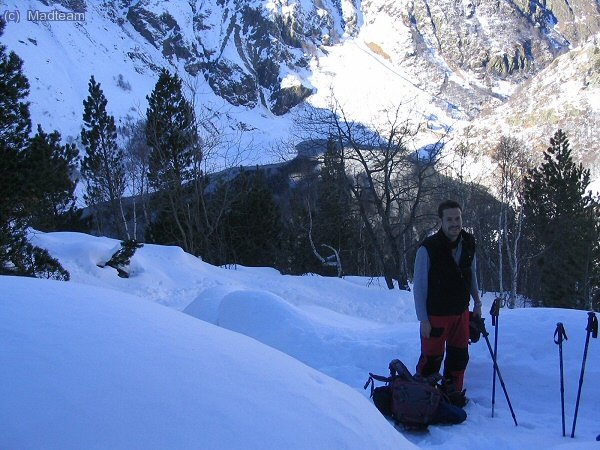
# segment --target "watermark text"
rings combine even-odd
[[[28,10],[24,12],[17,10],[4,10],[1,15],[6,23],[18,23],[22,20],[37,22],[85,22],[85,12],[78,12],[62,11],[55,9],[47,11],[37,10]]]

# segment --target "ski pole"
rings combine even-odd
[[[498,337],[499,319],[499,312],[501,300],[500,298],[496,298],[493,302],[490,310],[490,314],[492,319],[492,325],[494,328],[494,342],[493,359],[497,360]],[[493,371],[493,378],[492,401],[492,411],[491,416],[494,417],[495,403],[496,381],[496,371]]]
[[[488,336],[490,336],[485,327],[484,318],[479,318],[479,325],[481,333],[484,336],[488,349],[493,361],[494,369],[496,372],[507,401],[515,426],[519,426],[518,425],[516,418],[506,387],[495,358],[493,352]]]
[[[563,364],[563,356],[562,347],[563,339],[568,340],[563,324],[559,322],[555,331],[554,336],[554,341],[559,347],[560,374],[560,383],[561,403],[562,431],[563,437],[566,436],[565,427],[565,420],[564,397],[564,387]]]
[[[577,397],[574,417],[571,435],[572,438],[574,438],[578,410],[584,375],[585,365],[587,357],[587,353],[589,342],[590,336],[591,334],[593,338],[597,338],[598,332],[598,322],[594,312],[588,312],[588,322],[586,327],[586,331],[587,331],[581,370]]]

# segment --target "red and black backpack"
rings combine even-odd
[[[426,378],[417,375],[413,376],[400,360],[395,359],[389,363],[390,376],[386,377],[370,373],[364,388],[371,386],[371,396],[375,405],[382,414],[393,419],[398,424],[410,427],[421,428],[426,428],[434,419],[444,395],[438,387],[438,382],[442,377],[437,375]],[[384,382],[385,386],[374,387],[374,380]]]

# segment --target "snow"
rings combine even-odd
[[[376,129],[389,130],[390,122],[406,120],[414,127],[420,126],[420,133],[409,145],[412,151],[439,141],[441,136],[465,124],[463,111],[455,111],[458,118],[450,117],[446,111],[435,105],[436,98],[427,92],[409,75],[398,69],[386,58],[386,54],[377,54],[369,48],[369,44],[374,45],[367,28],[366,34],[346,39],[343,44],[329,47],[326,54],[312,60],[309,81],[316,89],[316,93],[307,99],[307,103],[316,108],[330,109],[337,104],[348,120],[366,124]],[[378,87],[385,86],[385,92],[382,96]],[[367,89],[356,89],[366,84]]]
[[[20,12],[23,17],[18,23],[8,22],[1,42],[23,59],[25,72],[31,85],[29,100],[34,130],[39,122],[45,130],[58,130],[66,142],[77,138],[81,130],[82,101],[88,96],[88,82],[91,75],[99,82],[108,101],[107,111],[114,116],[118,125],[144,118],[147,102],[146,97],[153,91],[158,75],[156,69],[162,67],[181,73],[186,88],[195,91],[199,117],[211,116],[227,141],[239,141],[245,155],[240,163],[247,165],[265,164],[277,161],[280,154],[277,148],[286,145],[294,131],[294,112],[278,118],[259,103],[255,108],[235,107],[216,96],[203,77],[187,77],[182,61],[167,58],[138,33],[127,21],[121,26],[109,18],[109,8],[89,1],[84,23],[68,22],[37,23],[23,19],[26,10],[49,10],[37,0],[0,0],[3,10]],[[285,67],[281,72],[282,86],[301,85],[313,88],[315,92],[307,102],[318,107],[329,107],[333,96],[344,108],[347,115],[356,121],[372,124],[386,114],[380,114],[383,109],[394,110],[402,104],[399,119],[411,117],[418,123],[430,116],[437,117],[435,128],[447,129],[464,124],[464,118],[458,121],[440,108],[432,105],[432,97],[396,59],[410,51],[411,41],[409,29],[400,23],[394,23],[376,4],[367,19],[351,0],[340,2],[325,2],[322,6],[330,11],[340,8],[347,23],[356,22],[352,35],[344,35],[341,45],[315,49],[309,70]],[[243,62],[231,38],[224,49],[220,48],[226,29],[211,2],[206,3],[205,25],[214,27],[214,33],[202,33],[202,44],[208,48],[223,50],[223,56],[243,67]],[[195,36],[190,19],[191,9],[180,1],[166,8],[180,26],[183,39],[192,42]],[[313,1],[266,1],[262,6],[268,11],[296,10],[303,14],[316,8]],[[378,42],[395,61],[387,60],[367,46]],[[146,5],[152,13],[159,15],[166,10],[161,2],[153,1]],[[240,136],[234,135],[237,122],[245,123],[247,131]],[[337,25],[335,33],[343,33],[338,12],[330,12]],[[439,136],[434,133],[421,136],[426,143],[436,142]],[[58,10],[67,10],[56,4]]]
[[[403,433],[378,413],[363,387],[369,371],[385,375],[389,361],[397,357],[413,368],[419,355],[418,327],[410,292],[388,291],[380,280],[354,277],[285,276],[270,268],[213,267],[175,247],[146,245],[133,256],[130,279],[120,279],[114,269],[97,267],[119,243],[115,240],[74,233],[33,233],[32,242],[47,249],[71,272],[71,282],[1,276],[2,307],[0,311],[0,424],[0,448],[15,449],[199,449],[380,449],[395,448],[451,449],[594,448],[599,431],[600,392],[595,385],[600,375],[600,346],[596,339],[590,339],[575,438],[561,436],[558,346],[552,341],[557,322],[563,322],[568,338],[564,343],[564,355],[567,435],[572,424],[588,318],[586,311],[537,308],[501,309],[499,327],[499,365],[519,426],[515,426],[499,382],[496,391],[495,414],[491,417],[492,364],[484,338],[469,347],[471,357],[465,381],[470,402],[466,405],[467,422],[454,426],[430,426],[428,434]],[[489,311],[494,295],[483,295],[484,311]],[[492,345],[493,328],[487,319]]]
[[[145,98],[151,91],[156,83],[155,74],[137,60],[130,69],[126,64],[132,61],[128,54],[143,53],[155,61],[161,57],[160,53],[136,34],[131,27],[124,29],[112,22],[103,19],[97,6],[91,3],[85,14],[85,27],[76,22],[62,22],[46,23],[29,21],[22,17],[20,22],[7,24],[3,41],[10,49],[15,51],[24,62],[24,70],[30,82],[30,108],[34,130],[39,122],[46,130],[58,130],[65,138],[75,138],[81,130],[83,107],[83,100],[88,96],[88,84],[91,74],[99,82],[108,100],[108,111],[119,120],[129,116],[137,120],[143,115],[147,104]],[[24,16],[25,11],[49,11],[37,1],[30,0],[15,2],[3,2],[5,10],[18,11]],[[118,76],[123,75],[123,80],[130,88],[125,90],[117,85]]]
[[[221,117],[221,122],[214,125],[222,128],[221,135],[226,142],[241,140],[239,149],[218,148],[218,166],[227,158],[222,153],[237,150],[244,154],[242,163],[250,165],[272,162],[272,156],[264,152],[264,148],[285,138],[291,119],[275,117],[270,113],[264,114],[261,105],[254,109],[235,108],[214,94],[203,77],[192,78],[175,62],[170,61],[126,22],[121,26],[106,17],[104,7],[88,1],[84,24],[73,22],[33,22],[25,19],[25,11],[46,11],[51,10],[37,0],[0,0],[1,11],[19,11],[21,21],[8,23],[1,42],[21,58],[30,84],[30,110],[34,130],[40,123],[45,130],[58,130],[65,142],[77,139],[82,127],[83,100],[88,96],[88,84],[91,74],[100,85],[108,101],[107,111],[114,116],[119,126],[130,120],[136,121],[145,117],[148,96],[154,88],[158,77],[157,68],[166,67],[169,71],[181,73],[185,89],[195,91],[199,117],[215,114]],[[186,27],[182,32],[190,33],[189,13],[181,2],[169,6],[168,13],[176,17],[179,25]],[[244,122],[253,132],[247,132],[240,138],[231,129],[239,122]],[[235,49],[226,48],[228,56],[237,61],[241,60]],[[156,14],[161,14],[165,7],[155,1]],[[215,32],[214,37],[206,34],[206,40],[219,40],[219,34]],[[67,10],[56,4],[58,11]]]
[[[556,74],[549,68],[529,82],[534,87],[539,84],[542,94],[532,96],[546,99],[541,106],[530,100],[515,106],[520,97],[496,108],[491,116],[470,123],[470,112],[433,93],[450,81],[467,89],[492,89],[495,95],[509,99],[517,86],[511,81],[496,81],[490,87],[477,75],[446,64],[439,58],[433,58],[444,72],[430,71],[415,56],[415,42],[407,21],[414,2],[381,0],[362,2],[343,0],[314,2],[309,0],[263,0],[249,4],[272,15],[293,11],[308,21],[314,12],[325,22],[334,21],[329,45],[289,50],[297,60],[303,51],[310,64],[305,68],[282,64],[280,74],[282,87],[304,85],[315,92],[306,101],[283,116],[276,116],[259,102],[253,107],[233,106],[215,94],[203,76],[190,76],[185,69],[186,60],[165,55],[136,30],[125,18],[128,2],[86,2],[85,21],[32,22],[26,19],[26,11],[69,11],[59,3],[36,0],[0,0],[1,12],[9,19],[1,42],[21,57],[31,86],[29,98],[33,129],[40,123],[46,131],[58,130],[65,142],[77,141],[82,127],[83,100],[88,96],[87,87],[91,74],[99,82],[108,101],[107,108],[119,125],[144,118],[148,97],[155,85],[160,67],[182,75],[186,92],[193,96],[200,121],[209,119],[218,131],[219,138],[214,151],[206,160],[208,172],[241,165],[269,164],[295,156],[294,146],[312,130],[298,130],[297,117],[306,105],[329,108],[334,98],[350,120],[385,130],[390,111],[398,111],[398,120],[408,120],[422,128],[411,151],[436,143],[442,136],[457,142],[466,139],[463,132],[468,125],[472,135],[483,137],[471,142],[479,147],[502,134],[517,134],[528,142],[542,142],[542,150],[558,124],[568,131],[570,122],[560,123],[553,111],[564,110],[565,121],[572,114],[590,114],[589,126],[583,128],[581,142],[597,141],[596,115],[600,92],[591,76],[575,76],[588,73],[589,64],[578,49],[558,59],[567,62]],[[244,68],[244,60],[230,34],[228,42],[223,43],[231,20],[235,20],[236,9],[225,9],[215,0],[201,1],[203,32],[193,27],[194,2],[171,2],[167,9],[160,0],[149,0],[143,4],[149,14],[159,16],[166,11],[176,20],[183,42],[217,52],[224,58]],[[500,29],[486,2],[479,4],[468,21],[470,31]],[[499,37],[488,42],[494,52],[501,50],[504,40]],[[524,113],[524,126],[514,126],[515,109]],[[599,177],[593,155],[587,161],[595,181]],[[554,89],[548,94],[542,87],[543,80],[553,80]],[[465,12],[474,6],[466,0],[462,5]],[[570,64],[568,58],[582,59],[582,64]],[[430,40],[429,32],[425,26],[422,39]],[[593,38],[581,48],[593,48]],[[20,13],[19,23],[10,13]],[[212,142],[217,138],[213,135],[204,138]]]
[[[591,183],[590,184],[587,188],[587,191],[591,191],[595,196],[600,195],[600,179],[597,179]]]

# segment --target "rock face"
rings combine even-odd
[[[366,16],[375,16],[365,21],[374,23],[382,17],[373,14],[377,10],[397,18],[395,26],[398,34],[408,34],[403,45],[410,50],[402,54],[394,54],[378,43],[396,65],[406,67],[413,66],[412,74],[441,99],[464,109],[474,119],[487,104],[497,105],[506,99],[494,94],[493,86],[500,81],[517,86],[541,71],[559,55],[584,42],[600,31],[600,7],[598,1],[588,0],[540,2],[525,0],[508,1],[490,0],[372,0],[363,2]],[[461,74],[464,84],[447,76],[451,72]]]
[[[595,0],[215,0],[166,2],[162,0],[106,0],[99,2],[80,0],[42,0],[41,5],[97,15],[122,32],[118,39],[129,39],[136,44],[128,54],[134,67],[157,72],[161,63],[177,69],[184,76],[204,78],[214,93],[235,107],[282,116],[316,92],[310,80],[317,59],[332,47],[354,37],[362,41],[373,55],[382,58],[390,69],[409,77],[414,87],[431,95],[435,104],[448,112],[450,118],[460,111],[460,119],[488,125],[480,134],[491,138],[500,124],[512,125],[519,130],[530,129],[548,141],[547,124],[572,126],[575,135],[584,117],[596,119],[600,113],[600,102],[567,100],[568,94],[557,88],[573,79],[581,96],[594,99],[599,67],[594,56],[597,47],[594,40],[600,34],[600,2]],[[600,140],[592,132],[592,147],[599,153]],[[576,59],[578,70],[573,71],[564,58]],[[369,86],[366,79],[364,89],[386,89],[382,86]],[[591,55],[585,61],[580,52]],[[76,25],[84,30],[87,24]]]
[[[312,94],[311,86],[294,75],[305,70],[311,56],[318,46],[337,43],[343,34],[351,35],[356,32],[356,12],[344,13],[340,1],[326,2],[315,1],[308,10],[303,8],[304,2],[275,0],[268,4],[241,0],[217,0],[199,3],[191,2],[185,8],[181,4],[178,17],[171,13],[167,4],[158,0],[143,0],[135,2],[124,0],[120,2],[106,2],[106,6],[113,11],[113,15],[124,17],[140,35],[161,51],[166,58],[178,60],[190,75],[203,75],[215,93],[233,105],[251,108],[260,105],[277,115],[282,115]]]
[[[103,5],[113,19],[130,24],[137,33],[162,52],[165,58],[178,63],[190,74],[204,76],[215,93],[233,105],[251,108],[260,105],[280,116],[311,95],[313,89],[302,74],[320,47],[339,43],[343,37],[357,36],[363,23],[371,22],[375,27],[384,15],[391,20],[399,35],[410,33],[401,53],[372,41],[388,55],[392,63],[405,68],[412,66],[423,84],[438,92],[440,98],[465,109],[474,118],[489,101],[499,103],[491,88],[498,79],[518,84],[541,70],[571,46],[579,44],[600,30],[599,3],[594,0],[515,1],[479,0],[317,0],[310,1],[278,0],[269,1],[226,0],[180,3],[176,7],[159,0],[106,0]],[[489,90],[461,85],[446,77],[449,70],[461,71],[488,86]],[[63,0],[59,3],[66,8],[85,10],[86,2]]]
[[[500,102],[490,89],[498,79],[517,85],[543,69],[568,48],[583,42],[600,30],[600,6],[596,0],[509,1],[489,0],[331,0],[274,0],[267,2],[240,0],[209,0],[202,2],[177,2],[177,7],[161,0],[106,0],[103,5],[109,17],[129,25],[172,62],[178,62],[192,76],[203,76],[215,93],[233,105],[251,108],[260,105],[277,115],[283,115],[314,92],[305,74],[310,59],[323,47],[340,43],[343,37],[356,37],[362,25],[368,23],[375,27],[384,20],[390,20],[398,36],[409,35],[402,43],[382,37],[394,44],[386,46],[384,42],[371,42],[387,55],[392,64],[412,70],[426,88],[436,92],[441,99],[463,108],[474,118],[488,102]],[[489,90],[463,85],[447,77],[448,72],[457,70],[488,86]],[[60,5],[69,8],[85,11],[86,1],[60,0]],[[395,52],[401,43],[402,53]]]
[[[559,129],[568,130],[567,134],[575,157],[591,170],[593,179],[600,179],[600,97],[600,42],[592,40],[584,45],[580,46],[557,58],[537,76],[522,85],[504,105],[480,115],[472,130],[473,134],[479,137],[481,148],[488,148],[496,142],[501,134],[511,134],[519,137],[537,152],[545,150],[549,145],[549,138]]]
[[[434,96],[440,104],[449,108],[456,107],[467,114],[472,126],[468,127],[469,139],[485,150],[496,144],[502,134],[520,137],[533,151],[540,152],[548,147],[550,138],[559,127],[566,131],[578,160],[591,169],[594,176],[600,179],[600,133],[596,130],[600,119],[599,53],[600,29],[600,3],[596,0],[505,1],[493,0],[372,0],[363,2],[365,22],[375,25],[382,20],[382,13],[398,18],[394,24],[395,34],[405,37],[397,39],[396,48],[409,49],[402,52],[394,51],[394,43],[373,41],[369,48],[376,49],[395,65],[404,69],[420,82],[419,86]],[[501,84],[510,89],[498,89]]]

